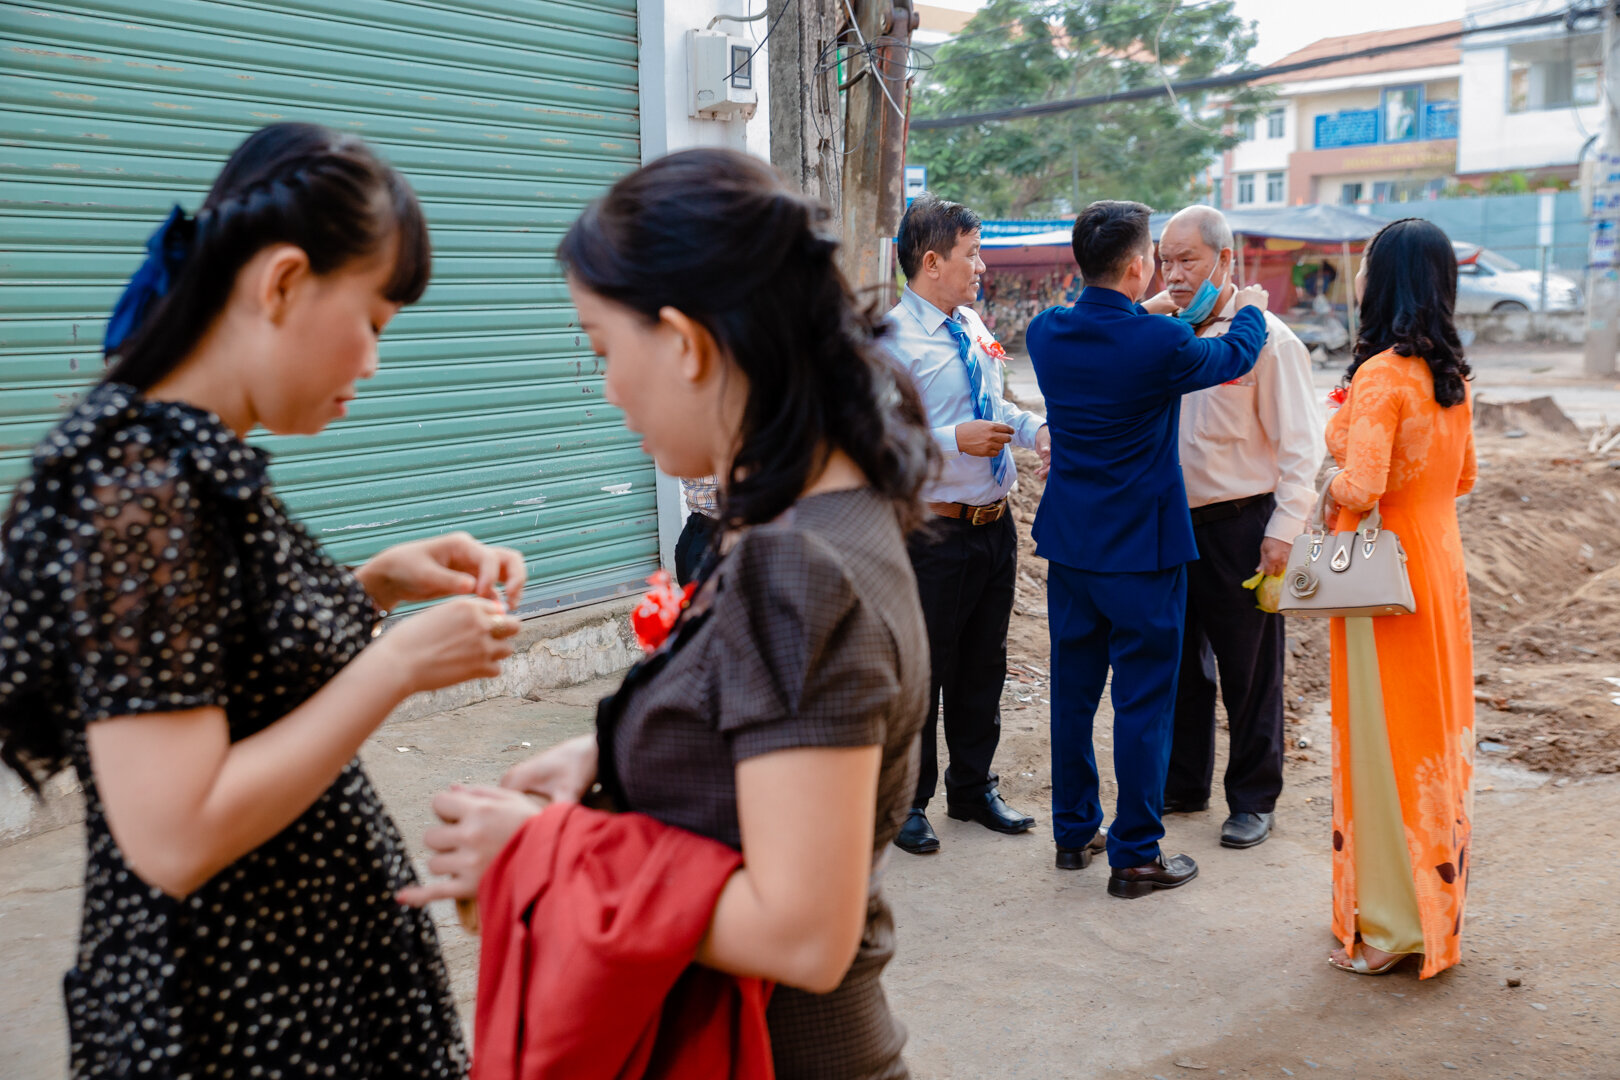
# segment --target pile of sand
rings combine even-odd
[[[1474,493],[1458,506],[1472,598],[1476,664],[1477,731],[1482,754],[1498,754],[1538,769],[1576,776],[1620,771],[1620,685],[1608,680],[1620,679],[1620,471],[1609,459],[1587,452],[1587,440],[1549,400],[1524,403],[1481,404],[1476,431],[1481,474]],[[1035,476],[1038,461],[1031,451],[1015,451],[1021,482],[1011,501],[1021,536],[1019,578],[1008,651],[1015,664],[1048,665],[1049,647],[1045,614],[1046,563],[1036,558],[1028,532],[1044,486]],[[1289,657],[1285,688],[1288,719],[1296,720],[1327,702],[1329,693],[1328,622],[1298,619],[1289,621]]]

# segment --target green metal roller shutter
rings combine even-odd
[[[307,120],[363,135],[408,176],[423,200],[433,231],[436,276],[423,302],[401,314],[384,339],[381,370],[345,419],[315,439],[263,439],[276,456],[275,478],[288,503],[343,561],[358,561],[391,543],[462,529],[524,551],[536,586],[526,606],[554,607],[627,591],[654,569],[658,558],[653,468],[602,397],[600,366],[578,328],[553,256],[557,240],[586,202],[640,162],[636,0],[381,0],[238,2],[195,0],[99,0],[81,4],[0,4],[0,489],[8,490],[26,470],[28,450],[66,404],[100,373],[103,320],[139,259],[145,239],[175,200],[194,211],[223,160],[246,133],[275,119]]]

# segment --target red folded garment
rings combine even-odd
[[[554,804],[532,819],[513,837],[485,874],[478,892],[482,930],[472,1080],[635,1080],[639,1078],[772,1078],[773,1070],[765,1014],[771,984],[718,972],[692,963],[725,880],[742,864],[740,854],[717,842],[637,814],[610,814],[573,804]]]

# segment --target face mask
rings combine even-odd
[[[1202,283],[1187,307],[1178,313],[1175,317],[1191,326],[1196,327],[1207,321],[1214,310],[1222,289],[1213,285],[1213,274],[1216,270],[1212,270],[1211,275]]]

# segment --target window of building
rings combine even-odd
[[[1600,34],[1576,36],[1510,45],[1508,52],[1509,76],[1509,110],[1516,113],[1596,104],[1600,101],[1601,57]]]
[[[1266,202],[1271,203],[1280,203],[1285,201],[1285,172],[1271,172],[1266,174]]]
[[[1218,209],[1224,207],[1223,198],[1223,190],[1224,178],[1217,177],[1212,180],[1212,200],[1211,205]]]
[[[1267,113],[1267,139],[1280,139],[1285,137],[1286,129],[1286,112],[1284,108],[1274,108]]]
[[[1244,141],[1250,141],[1254,140],[1256,133],[1256,127],[1254,119],[1250,118],[1239,123],[1237,127],[1237,132],[1240,138]]]
[[[1421,138],[1421,119],[1423,108],[1423,88],[1419,86],[1389,88],[1384,91],[1382,110],[1382,141],[1388,143],[1411,141]]]
[[[1344,205],[1353,205],[1360,202],[1363,196],[1363,184],[1359,182],[1348,182],[1341,185],[1341,192],[1340,203]]]
[[[1255,174],[1242,174],[1236,177],[1237,185],[1237,194],[1236,201],[1238,205],[1252,204],[1255,200]]]
[[[1446,183],[1445,178],[1431,178],[1429,179],[1407,179],[1375,182],[1372,186],[1372,201],[1380,203],[1401,203],[1437,199],[1443,194]]]

